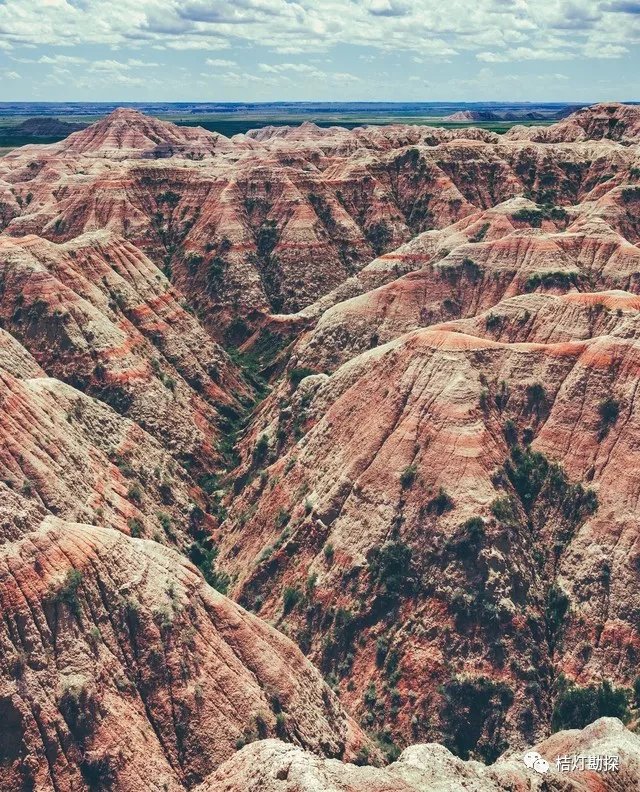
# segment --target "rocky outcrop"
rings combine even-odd
[[[0,298],[0,314],[4,327],[26,346],[49,374],[109,404],[122,415],[132,418],[182,460],[192,458],[206,470],[216,465],[217,455],[212,442],[220,432],[216,424],[221,410],[233,410],[249,392],[227,355],[212,341],[195,318],[185,308],[180,296],[156,267],[132,245],[105,232],[94,232],[61,246],[34,236],[0,239],[0,278],[4,286]]]
[[[53,144],[52,152],[64,156],[79,154],[115,158],[124,158],[143,154],[153,158],[177,156],[201,157],[214,154],[218,148],[224,149],[229,146],[227,139],[218,134],[209,132],[201,127],[178,127],[173,124],[145,116],[134,110],[126,108],[118,108],[105,118],[90,126],[88,130],[72,136],[58,144]]]
[[[637,142],[640,134],[640,109],[634,105],[622,105],[613,101],[579,109],[558,123],[547,127],[512,127],[504,136],[510,139],[549,143],[572,142],[590,140],[614,140],[629,145]]]
[[[443,118],[444,121],[451,122],[483,122],[500,120],[501,116],[493,112],[488,111],[461,110],[463,111],[457,111]]]
[[[3,617],[0,633],[0,709],[3,725],[0,783],[3,788],[68,791],[107,788],[122,790],[184,790],[203,780],[245,742],[276,735],[304,748],[348,761],[368,742],[341,709],[335,697],[293,643],[207,586],[195,568],[175,553],[151,541],[129,539],[118,532],[46,518],[38,529],[0,549],[0,601]]]
[[[518,746],[523,735],[542,736],[551,716],[547,688],[562,671],[586,684],[606,673],[629,687],[636,673],[632,661],[634,597],[610,597],[612,579],[629,591],[635,572],[625,562],[635,542],[632,513],[640,482],[630,466],[635,432],[636,341],[625,328],[634,324],[633,296],[622,295],[612,304],[628,309],[590,328],[614,334],[542,344],[491,340],[494,326],[474,336],[438,327],[415,331],[357,356],[334,373],[305,376],[293,392],[279,391],[277,412],[266,405],[247,441],[247,464],[236,474],[242,491],[222,529],[222,566],[238,576],[235,591],[240,600],[294,633],[316,662],[339,681],[346,703],[367,723],[406,737],[427,734],[461,750],[455,734],[463,700],[477,697],[484,725],[478,724],[473,748],[488,758],[502,739]],[[569,296],[556,300],[544,318],[549,327],[566,319]],[[270,454],[278,458],[257,477],[254,460]],[[517,320],[535,323],[533,312],[520,305]],[[602,408],[603,394],[611,394],[613,414]]]
[[[521,792],[532,790],[555,792],[582,792],[587,789],[609,792],[636,788],[640,772],[640,742],[637,736],[626,730],[618,719],[603,718],[584,730],[561,732],[534,748],[551,765],[546,773],[540,773],[524,764],[523,754],[501,758],[489,768],[477,762],[463,762],[438,744],[416,745],[406,749],[397,760],[384,769],[348,766],[335,760],[320,759],[295,747],[272,740],[252,744],[236,754],[199,788],[197,792],[279,792],[292,789],[302,792],[312,792],[318,789],[333,792]],[[557,757],[618,757],[619,771],[579,770],[560,771],[555,764]]]
[[[585,205],[584,211],[609,216],[614,189],[624,186],[635,166],[634,151],[594,132],[605,109],[584,110],[544,131],[559,138],[557,143],[539,143],[532,132],[515,132],[502,136],[472,128],[453,130],[401,126],[321,129],[313,126],[267,128],[228,141],[198,128],[178,127],[123,109],[56,145],[15,150],[0,161],[0,186],[7,185],[0,222],[14,237],[34,233],[61,242],[98,229],[109,229],[144,250],[184,292],[218,338],[241,343],[272,314],[291,313],[304,309],[354,276],[375,257],[391,251],[421,232],[443,229],[520,195],[545,205],[566,205],[601,199],[603,206]],[[613,115],[632,136],[634,108],[616,104]],[[577,125],[582,132],[569,149],[563,143],[562,124]],[[622,211],[618,226],[627,236],[628,224]],[[627,199],[615,199],[625,209]]]

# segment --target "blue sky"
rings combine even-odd
[[[606,2],[545,0],[445,0],[261,0],[0,0],[0,101],[345,101],[368,100],[391,101],[564,101],[637,100],[640,32],[640,0],[610,0]]]

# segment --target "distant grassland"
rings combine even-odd
[[[440,117],[429,116],[401,115],[394,116],[373,114],[369,115],[338,114],[329,116],[306,115],[302,113],[287,115],[280,114],[271,116],[264,114],[247,115],[236,113],[214,113],[195,116],[171,114],[157,115],[162,120],[170,121],[182,126],[200,126],[208,130],[229,137],[267,126],[299,125],[306,121],[312,122],[323,128],[334,126],[339,126],[350,129],[365,125],[407,124],[449,128],[459,128],[471,126],[485,129],[501,134],[517,124],[528,126],[535,125],[549,125],[554,121],[501,121],[479,122],[446,122]],[[29,137],[18,134],[12,134],[12,129],[29,117],[11,116],[13,117],[0,117],[0,157],[18,147],[30,144],[44,144],[58,142],[62,137]],[[90,124],[100,119],[98,115],[74,116],[55,115],[60,121],[70,121]]]
[[[516,124],[529,125],[548,125],[556,121],[530,121],[448,122],[441,117],[423,117],[410,115],[394,116],[377,116],[373,115],[359,116],[348,115],[329,117],[325,114],[321,116],[302,116],[297,114],[290,116],[279,116],[270,118],[263,116],[239,117],[215,115],[197,118],[180,116],[162,116],[175,124],[187,126],[201,126],[210,131],[217,132],[228,137],[266,126],[275,126],[298,125],[306,121],[311,122],[322,128],[339,126],[350,129],[366,125],[377,125],[405,124],[449,128],[459,128],[471,126],[486,129],[502,134]]]

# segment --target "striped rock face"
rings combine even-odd
[[[640,259],[639,108],[607,104],[579,111],[551,127],[514,129],[502,136],[479,129],[270,127],[229,139],[121,110],[53,145],[23,147],[0,159],[0,726],[0,787],[38,792],[322,790],[418,792],[634,789],[640,782],[637,738],[614,715],[633,727],[638,720],[640,423],[636,396],[640,371]],[[619,754],[618,775],[554,770],[555,754]],[[533,750],[550,766],[548,774],[521,759]]]

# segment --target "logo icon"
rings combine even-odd
[[[524,765],[540,774],[546,774],[549,769],[549,764],[538,752],[530,751],[524,754],[523,759]]]

